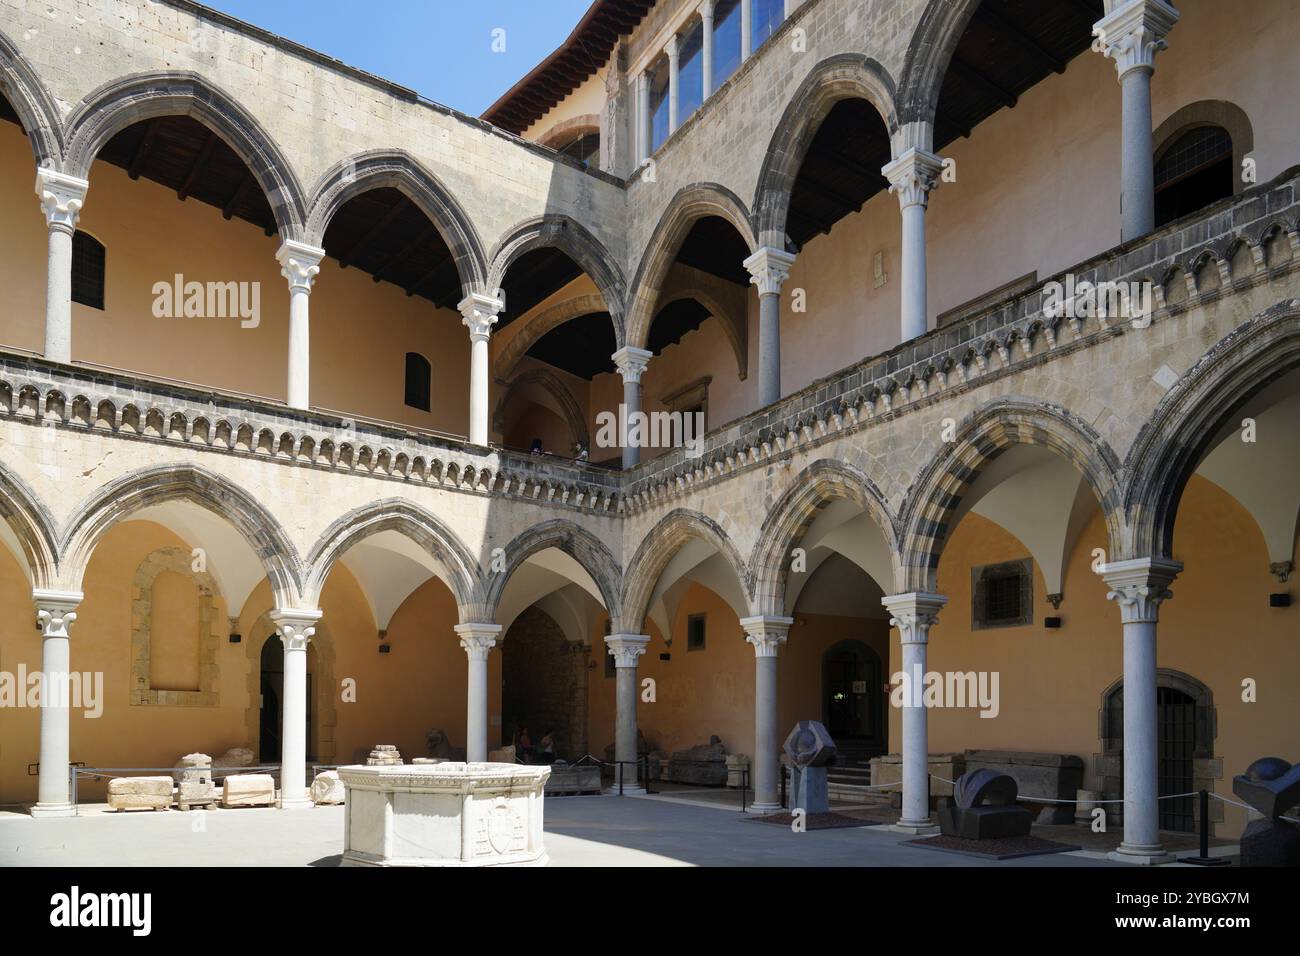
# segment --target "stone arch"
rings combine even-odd
[[[548,129],[537,141],[539,145],[558,150],[562,147],[556,144],[564,144],[573,140],[580,136],[601,132],[601,117],[593,112],[570,117],[557,123]]]
[[[900,127],[912,127],[921,133],[921,139],[900,144],[930,150],[933,146],[931,139],[934,120],[944,78],[956,48],[981,0],[929,0],[909,43],[898,85],[897,106]]]
[[[987,464],[1016,443],[1047,447],[1073,464],[1088,483],[1101,508],[1108,532],[1110,553],[1114,554],[1123,538],[1120,471],[1117,457],[1100,434],[1066,409],[1034,399],[1006,398],[994,401],[973,413],[957,430],[955,442],[945,444],[918,475],[909,490],[900,523],[902,546],[899,584],[903,591],[936,591],[936,575],[940,556],[950,529],[947,525],[967,490]]]
[[[60,553],[55,522],[49,510],[32,489],[19,477],[0,464],[0,516],[12,533],[26,563],[25,569],[33,588],[48,588],[53,586],[57,578],[58,557]]]
[[[658,303],[660,310],[682,300],[693,300],[709,311],[710,316],[718,319],[731,346],[736,360],[739,380],[744,381],[747,377],[748,353],[748,314],[736,315],[733,310],[724,306],[714,293],[700,285],[690,284],[680,288],[676,288],[664,294],[662,301]]]
[[[761,528],[750,565],[754,582],[754,600],[760,614],[780,616],[785,614],[785,593],[790,563],[788,559],[789,551],[808,529],[825,506],[835,499],[846,499],[858,505],[879,529],[893,558],[895,581],[878,582],[888,592],[896,583],[899,573],[898,524],[883,495],[872,480],[857,469],[841,461],[825,459],[812,463],[795,478],[788,489],[770,510]]]
[[[487,261],[482,244],[469,216],[451,193],[430,170],[404,150],[373,150],[350,157],[337,163],[324,173],[314,188],[307,208],[306,241],[321,246],[329,224],[339,209],[354,197],[378,188],[389,187],[397,189],[414,203],[437,228],[452,253],[464,294],[487,287]]]
[[[29,141],[37,165],[60,168],[63,157],[63,129],[57,104],[40,79],[36,71],[4,32],[0,30],[0,91],[16,112]]]
[[[694,537],[705,541],[722,554],[734,572],[741,592],[749,597],[752,593],[745,562],[722,526],[705,514],[680,507],[666,515],[645,535],[625,570],[621,618],[614,619],[616,632],[641,633],[655,587],[666,566],[683,544]]]
[[[237,529],[261,561],[279,607],[297,607],[300,594],[300,559],[294,544],[279,522],[258,499],[228,479],[191,464],[170,464],[147,467],[120,477],[100,487],[90,498],[82,502],[67,522],[62,537],[61,577],[68,590],[78,590],[87,565],[104,533],[139,509],[171,501],[188,501],[228,521]]]
[[[680,189],[661,216],[641,258],[633,284],[632,297],[628,307],[626,344],[638,348],[645,347],[662,287],[681,244],[697,220],[710,216],[717,216],[726,220],[736,229],[751,252],[758,249],[752,216],[741,200],[732,191],[715,183],[695,183]]]
[[[116,133],[142,120],[166,116],[191,116],[221,136],[244,162],[268,199],[282,239],[302,240],[306,208],[304,193],[289,160],[260,122],[227,93],[203,77],[189,71],[139,73],[106,83],[86,96],[67,117],[66,172],[87,179],[92,164],[102,148]]]
[[[507,379],[530,349],[546,334],[573,319],[583,316],[608,311],[603,296],[597,293],[589,293],[572,297],[554,304],[535,315],[516,331],[499,353],[494,364],[494,371],[497,379]]]
[[[754,208],[758,234],[763,245],[784,249],[786,220],[792,191],[812,139],[833,107],[843,99],[858,98],[867,100],[877,110],[892,140],[898,130],[893,79],[876,60],[862,55],[845,53],[822,60],[804,79],[789,102],[770,140],[760,171],[755,191]]]
[[[484,606],[487,616],[482,620],[495,621],[498,607],[506,587],[515,571],[533,555],[549,548],[555,548],[567,554],[579,563],[597,585],[611,620],[617,620],[621,612],[622,582],[617,559],[602,542],[588,531],[566,519],[552,519],[533,526],[514,538],[505,548],[506,565],[504,570],[484,575]]]
[[[1202,100],[1181,106],[1160,124],[1153,133],[1154,151],[1154,161],[1158,163],[1165,152],[1182,134],[1196,128],[1208,126],[1219,126],[1227,132],[1232,142],[1234,169],[1241,171],[1243,159],[1254,149],[1253,127],[1247,114],[1242,108],[1231,102],[1219,100]],[[1240,194],[1247,186],[1240,175],[1234,175],[1234,194]]]
[[[560,214],[548,214],[520,222],[510,229],[489,256],[488,289],[499,289],[511,264],[521,256],[536,249],[551,247],[563,252],[591,278],[603,298],[604,308],[611,315],[617,344],[621,347],[624,343],[624,315],[626,284],[621,268],[614,258],[591,232],[571,217]]]
[[[1243,405],[1266,386],[1300,366],[1300,300],[1286,300],[1237,327],[1201,357],[1163,397],[1133,443],[1123,465],[1127,481],[1122,500],[1129,534],[1118,557],[1171,556],[1175,521],[1182,492],[1217,435]]]
[[[1195,748],[1197,757],[1212,757],[1214,740],[1217,736],[1217,711],[1215,707],[1211,688],[1196,678],[1181,671],[1165,667],[1158,667],[1156,686],[1176,689],[1192,699],[1196,706],[1196,727]],[[1104,753],[1122,752],[1123,741],[1121,723],[1116,722],[1116,708],[1112,707],[1117,695],[1122,693],[1124,680],[1121,675],[1101,693],[1098,726]]]
[[[584,447],[591,448],[586,418],[581,407],[572,393],[558,375],[543,366],[526,370],[509,382],[497,405],[493,415],[493,429],[498,432],[504,431],[506,409],[521,388],[532,385],[538,386],[554,397],[561,409],[566,423],[575,437]]]
[[[333,521],[309,551],[306,564],[307,572],[303,591],[305,599],[314,607],[335,563],[354,545],[382,531],[396,531],[418,544],[434,561],[438,574],[451,591],[457,603],[461,621],[483,620],[470,615],[481,607],[477,586],[477,564],[472,555],[456,534],[431,512],[406,499],[391,498],[373,502],[353,510]]]

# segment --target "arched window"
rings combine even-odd
[[[72,250],[71,301],[102,310],[105,306],[105,246],[89,234],[81,231],[76,231],[73,237]]]
[[[1159,227],[1198,210],[1216,201],[1233,195],[1235,174],[1232,137],[1223,127],[1216,125],[1202,125],[1187,130],[1177,135],[1157,156],[1154,169],[1155,191],[1155,225]]]
[[[431,364],[425,357],[415,352],[407,352],[405,359],[405,405],[426,412],[431,410]]]
[[[582,134],[571,140],[565,145],[557,147],[557,151],[578,161],[585,167],[598,166],[600,151],[600,131],[590,131]]]

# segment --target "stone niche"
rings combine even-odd
[[[544,866],[548,861],[543,842],[543,791],[551,770],[546,766],[451,762],[433,764],[343,767],[337,771],[346,791],[343,866]]]

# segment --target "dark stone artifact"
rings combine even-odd
[[[819,721],[803,720],[797,723],[788,736],[783,746],[791,767],[792,808],[802,809],[808,814],[829,812],[828,784],[826,767],[834,762],[837,751],[836,745],[824,726]]]
[[[1015,778],[984,768],[964,773],[956,782],[953,801],[940,809],[938,815],[941,831],[944,835],[969,839],[991,839],[1028,836],[1034,815],[1027,809],[1017,806],[1018,787]]]
[[[1267,757],[1254,761],[1244,773],[1233,778],[1233,792],[1266,817],[1247,824],[1240,841],[1241,866],[1248,867],[1300,866],[1300,827],[1279,818],[1300,802],[1300,765],[1292,765],[1281,758]]]

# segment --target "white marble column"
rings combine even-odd
[[[927,667],[928,630],[936,623],[938,614],[947,602],[947,596],[926,592],[913,592],[882,597],[882,603],[891,615],[890,625],[899,631],[902,668],[910,693],[902,708],[902,812],[897,828],[920,834],[936,830],[929,812],[928,716],[922,697],[923,682]]]
[[[703,0],[698,9],[702,24],[702,102],[708,100],[713,91],[714,26],[715,0]]]
[[[783,19],[787,20],[792,16],[799,6],[802,0],[784,0]]]
[[[759,301],[759,406],[767,406],[781,398],[780,330],[780,295],[783,284],[788,277],[795,259],[793,254],[771,247],[761,247],[742,262],[758,291]]]
[[[40,701],[40,719],[38,801],[31,809],[31,815],[37,817],[74,815],[69,789],[70,717],[69,701],[70,647],[69,630],[77,618],[76,609],[84,596],[80,593],[37,589],[33,593],[38,625],[42,633],[42,681]]]
[[[1166,37],[1179,18],[1179,12],[1163,0],[1127,0],[1094,25],[1094,35],[1100,38],[1103,55],[1114,59],[1122,89],[1122,242],[1150,233],[1154,227],[1154,203],[1153,142],[1150,86],[1156,52],[1167,48]]]
[[[678,36],[674,35],[668,40],[664,51],[668,58],[669,64],[669,80],[668,84],[669,98],[669,136],[678,128],[680,115],[679,111],[680,93],[679,60],[680,41]]]
[[[283,643],[284,665],[282,695],[282,733],[280,771],[281,809],[293,809],[313,806],[307,791],[306,767],[307,751],[307,649],[317,623],[322,617],[322,611],[305,609],[276,609],[269,614]]]
[[[752,55],[753,27],[752,6],[753,0],[740,0],[741,16],[741,24],[740,28],[741,38],[741,63],[745,61]]]
[[[650,638],[643,635],[617,634],[604,637],[610,655],[614,655],[616,670],[616,713],[615,758],[617,762],[614,785],[610,793],[618,793],[620,780],[622,781],[622,793],[626,795],[645,793],[645,788],[639,784],[637,777],[637,710],[639,687],[637,676],[638,658],[644,654]]]
[[[1168,559],[1146,558],[1104,564],[1099,572],[1110,589],[1107,597],[1119,604],[1123,629],[1123,785],[1124,789],[1123,842],[1111,858],[1120,861],[1147,864],[1171,862],[1174,857],[1164,851],[1159,839],[1157,708],[1157,666],[1156,643],[1159,604],[1173,596],[1168,586],[1182,569],[1182,564]]]
[[[471,352],[469,441],[475,445],[486,446],[488,442],[489,404],[489,339],[492,326],[496,323],[503,304],[499,299],[478,293],[472,293],[461,301],[458,307],[463,317],[463,324],[470,330]]]
[[[651,76],[648,68],[637,76],[637,137],[638,165],[644,164],[652,152],[652,118],[650,106]]]
[[[772,813],[780,809],[778,767],[782,739],[777,722],[778,682],[778,648],[786,642],[793,619],[788,617],[759,616],[741,619],[740,623],[746,634],[746,641],[755,647],[755,742],[752,766],[754,799],[751,810],[756,813]]]
[[[495,624],[472,622],[455,625],[454,630],[460,637],[460,646],[466,651],[468,663],[466,746],[466,760],[472,762],[485,762],[488,756],[488,663],[490,652],[497,642],[502,630],[501,626]]]
[[[943,162],[937,155],[910,147],[903,155],[882,168],[882,173],[890,183],[890,189],[899,199],[902,216],[901,266],[901,341],[908,341],[926,333],[928,323],[925,213],[929,192],[937,185]]]
[[[324,250],[291,240],[284,240],[275,256],[281,264],[281,274],[289,283],[290,305],[287,383],[287,404],[292,408],[306,410],[310,407],[310,362],[309,299],[315,278],[320,273],[319,265],[325,254]]]
[[[652,355],[651,351],[626,346],[613,353],[612,357],[623,380],[623,413],[620,417],[620,439],[623,451],[622,462],[625,469],[636,465],[639,461],[640,444],[645,438],[644,429],[639,436],[629,435],[633,414],[641,412],[641,378]]]
[[[46,218],[48,234],[47,251],[47,279],[44,357],[52,362],[69,363],[71,359],[71,295],[72,241],[88,188],[88,181],[41,167],[37,172],[35,189]]]

